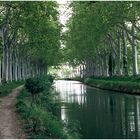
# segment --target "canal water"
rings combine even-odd
[[[115,92],[104,90],[99,89],[87,86],[81,83],[76,81],[72,81],[58,80],[59,81],[55,81],[55,88],[56,90],[59,94],[59,100],[63,103],[59,111],[59,116],[62,120],[66,120],[77,121],[79,122],[81,128],[80,133],[82,134],[83,138],[93,138],[91,139],[100,138],[108,138],[106,139],[115,138],[140,138],[140,96],[124,94],[124,93]]]

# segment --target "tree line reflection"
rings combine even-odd
[[[81,130],[81,134],[82,134],[84,138],[140,138],[140,116],[139,112],[140,110],[140,97],[136,96],[132,96],[116,93],[115,92],[96,89],[89,87],[77,82],[73,81],[58,81],[55,86],[57,91],[60,93],[60,97],[63,101],[64,102],[69,104],[64,104],[59,112],[61,117],[61,119],[76,120],[80,121]]]

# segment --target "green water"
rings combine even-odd
[[[83,136],[83,138],[108,138],[106,139],[113,138],[140,138],[140,96],[130,95],[122,93],[122,94],[117,92],[107,91],[94,88],[92,88],[81,83],[76,81],[69,81],[59,80],[55,82],[55,88],[58,93],[59,91],[59,100],[64,103],[68,103],[62,105],[60,110],[59,111],[59,117],[63,120],[78,120],[80,124],[81,129],[80,132]]]

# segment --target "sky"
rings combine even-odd
[[[59,19],[62,24],[65,25],[70,16],[71,11],[68,7],[68,3],[70,3],[66,0],[55,0],[57,1],[59,5],[59,9],[60,15]]]

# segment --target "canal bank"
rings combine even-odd
[[[125,93],[129,94],[140,95],[140,78],[139,76],[135,77],[134,76],[131,76],[127,77],[97,77],[81,78],[75,78],[70,80],[74,80],[79,81],[87,85],[98,88],[105,90],[107,90],[119,92]]]

